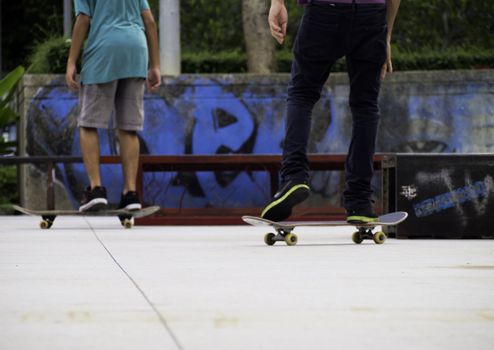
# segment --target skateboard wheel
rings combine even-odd
[[[358,244],[362,243],[363,239],[361,233],[358,231],[357,231],[353,233],[352,237],[352,241],[356,244]]]
[[[384,232],[376,232],[373,237],[374,242],[377,244],[383,244],[387,238]]]
[[[276,241],[275,240],[275,234],[271,233],[267,233],[264,237],[264,240],[265,244],[270,246],[274,245]]]
[[[52,223],[50,221],[46,220],[42,220],[40,223],[40,228],[43,229],[49,229],[52,225]]]
[[[298,238],[294,233],[287,233],[284,238],[287,245],[292,246],[297,244]]]
[[[122,226],[127,229],[128,229],[132,228],[133,224],[131,219],[125,218],[127,219],[122,220]]]

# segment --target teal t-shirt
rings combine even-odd
[[[92,18],[88,37],[82,59],[81,81],[85,84],[99,84],[125,78],[138,77],[146,78],[148,66],[148,49],[141,12],[150,8],[147,0],[75,0],[75,8],[76,16],[82,13]]]

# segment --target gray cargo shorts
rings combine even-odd
[[[141,78],[126,78],[105,83],[97,84],[82,85],[79,93],[80,103],[80,111],[78,119],[78,126],[81,127],[108,129],[110,118],[113,118],[113,127],[124,130],[133,131],[139,131],[143,129],[144,117],[143,99],[144,95],[145,79]]]

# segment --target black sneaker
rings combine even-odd
[[[275,194],[272,200],[264,209],[261,214],[261,218],[273,221],[282,221],[286,219],[291,215],[293,207],[307,199],[310,193],[310,188],[306,182],[294,181],[289,181]]]
[[[346,220],[347,222],[352,224],[365,223],[369,223],[378,221],[378,217],[373,210],[371,205],[368,206],[368,207],[360,209],[352,210],[347,210],[347,216]]]
[[[102,186],[97,186],[92,189],[89,187],[87,187],[83,195],[83,198],[80,205],[79,210],[80,212],[89,211],[98,211],[106,208],[108,203],[107,200],[106,188]]]
[[[119,206],[119,209],[134,210],[138,210],[142,208],[138,195],[136,191],[129,191],[125,194],[122,194]]]

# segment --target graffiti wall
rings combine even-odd
[[[238,75],[199,76],[199,75],[166,78],[158,93],[145,95],[145,128],[139,135],[142,154],[280,154],[283,141],[287,75],[260,76]],[[384,83],[380,101],[382,116],[377,148],[379,152],[494,152],[494,73],[490,72],[425,73],[397,73]],[[261,207],[269,198],[269,183],[267,174],[260,172],[221,172],[173,173],[148,173],[144,179],[144,198],[147,203],[155,203],[168,208],[235,207]],[[28,155],[80,155],[79,138],[75,120],[78,110],[78,96],[66,89],[62,76],[27,77],[24,82],[25,96],[24,128],[25,142],[23,149]],[[328,82],[313,114],[313,126],[308,151],[318,153],[345,153],[351,135],[351,116],[347,103],[349,88],[346,75],[335,74]],[[311,203],[339,206],[341,200],[342,174],[338,172],[313,172],[310,183],[315,193]],[[75,207],[87,182],[83,166],[79,164],[68,164],[57,167],[56,175],[69,203]],[[102,169],[102,177],[112,203],[118,202],[123,182],[119,166],[104,165]],[[101,153],[105,155],[118,154],[118,141],[111,127],[107,130],[100,130]],[[375,189],[379,196],[379,180],[376,176]]]

